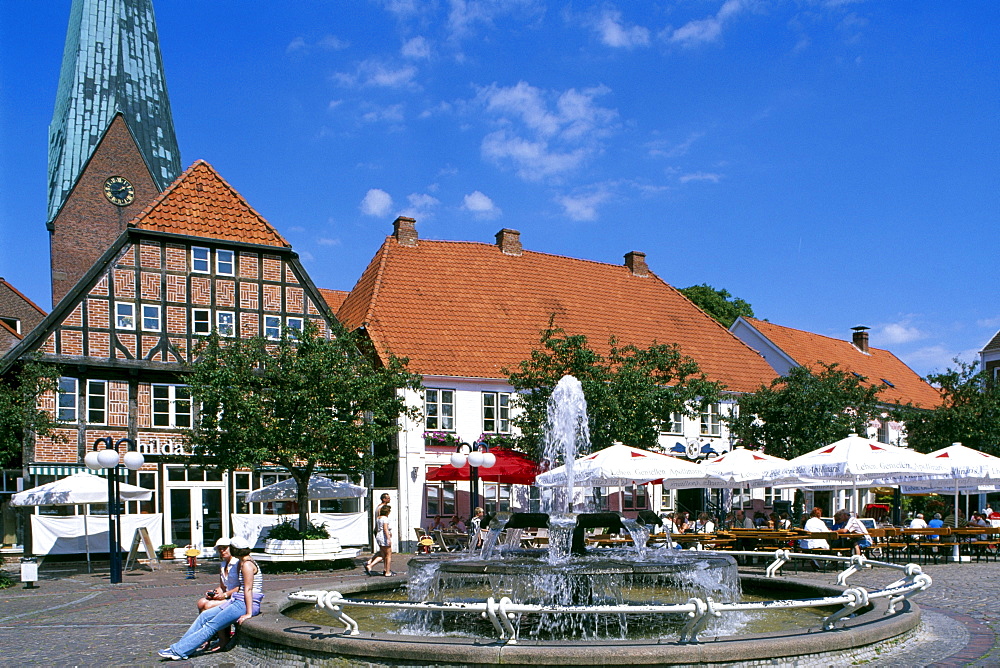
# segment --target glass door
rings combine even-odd
[[[211,553],[218,538],[222,537],[223,533],[226,508],[224,489],[220,487],[186,487],[169,489],[169,504],[167,522],[169,536],[168,541],[183,547],[190,544],[202,550],[203,554]]]

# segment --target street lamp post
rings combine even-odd
[[[456,452],[450,456],[450,464],[457,469],[461,469],[468,463],[470,467],[471,497],[471,512],[479,505],[478,482],[478,468],[492,468],[496,463],[496,456],[489,452],[489,445],[483,442],[477,443],[474,447],[462,441],[457,447]]]
[[[122,509],[120,499],[118,469],[120,461],[128,470],[138,470],[144,465],[144,458],[142,454],[134,450],[135,444],[131,439],[121,438],[116,442],[110,437],[101,437],[94,442],[94,449],[85,456],[84,462],[91,470],[106,470],[108,479],[109,552],[110,564],[110,583],[115,584],[122,583],[122,570],[120,541],[121,517]],[[120,456],[118,449],[124,443],[126,447],[124,456]],[[103,450],[98,447],[103,444],[105,446]]]

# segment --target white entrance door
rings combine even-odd
[[[181,547],[191,544],[206,553],[211,553],[216,541],[223,535],[224,519],[228,513],[228,505],[224,487],[200,487],[172,487],[167,490],[167,509],[166,516],[168,541]]]

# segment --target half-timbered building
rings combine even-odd
[[[82,459],[98,437],[132,438],[147,461],[133,481],[156,492],[152,501],[131,505],[133,514],[163,514],[162,537],[166,543],[209,545],[229,530],[229,514],[240,510],[239,495],[268,480],[266,471],[216,472],[175,463],[190,453],[181,432],[192,426],[196,409],[183,377],[203,337],[214,331],[225,337],[280,337],[284,328],[301,328],[312,319],[323,333],[329,333],[332,314],[287,241],[205,162],[197,161],[135,218],[51,313],[6,356],[5,365],[34,354],[62,369],[58,391],[41,398],[60,424],[53,434],[28,442],[23,458],[33,485],[82,469]]]

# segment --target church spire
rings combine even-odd
[[[49,132],[49,184],[48,219],[50,226],[79,179],[84,168],[117,115],[121,114],[155,185],[161,191],[179,175],[181,162],[173,125],[151,0],[73,0],[53,118]]]

